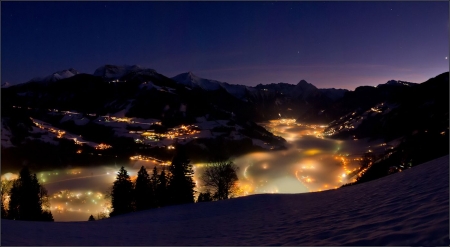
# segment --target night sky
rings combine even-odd
[[[73,68],[84,73],[93,73],[95,69],[105,64],[126,65],[138,65],[154,69],[169,78],[189,70],[200,77],[238,84],[252,85],[283,82],[295,84],[304,79],[320,88],[334,87],[352,89],[361,85],[378,85],[391,79],[421,82],[449,70],[449,2],[437,2],[1,2],[1,81],[14,84],[25,82],[37,76],[45,76],[59,70]]]

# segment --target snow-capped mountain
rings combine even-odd
[[[15,105],[24,100],[32,104],[48,108],[64,105],[70,109],[97,107],[109,111],[115,112],[123,110],[126,101],[132,99],[136,99],[135,103],[128,113],[141,118],[151,117],[156,118],[170,101],[174,109],[178,109],[180,104],[190,102],[189,109],[196,109],[191,117],[198,117],[210,111],[219,110],[248,117],[255,121],[261,121],[281,117],[296,118],[298,121],[328,123],[360,108],[365,111],[378,104],[391,98],[395,99],[406,90],[418,86],[413,83],[392,80],[376,87],[364,86],[357,88],[353,91],[332,88],[320,89],[305,80],[300,80],[297,84],[279,83],[253,86],[237,85],[199,77],[191,72],[185,73],[169,78],[151,69],[135,65],[131,66],[104,65],[95,70],[94,75],[82,74],[75,76],[78,72],[72,69],[54,73],[39,81],[51,81],[62,80],[60,86],[41,83],[40,87],[55,87],[51,90],[36,92],[34,86],[24,84],[7,88],[15,92],[9,97],[17,96]],[[95,98],[95,102],[86,103],[86,97]],[[79,90],[82,84],[84,90]]]
[[[1,84],[1,88],[6,88],[12,85],[8,82],[4,82],[2,83]]]
[[[213,80],[201,78],[195,75],[191,72],[186,72],[188,73],[183,73],[171,78],[180,84],[184,85],[191,88],[199,88],[208,91],[213,91],[222,88],[232,95],[238,98],[243,98],[246,92],[247,88],[246,86],[242,85],[229,84],[229,83]]]
[[[413,83],[404,81],[396,80],[390,80],[384,84],[380,84],[376,87],[384,86],[382,85],[397,86],[413,86],[417,84],[418,83]]]
[[[78,71],[72,68],[70,68],[70,69],[58,71],[51,74],[45,77],[38,77],[34,78],[29,82],[53,82],[64,79],[69,78],[75,75],[80,74]]]
[[[172,77],[172,79],[181,84],[192,88],[200,88],[204,90],[209,91],[218,90],[220,87],[221,82],[214,80],[210,80],[201,78],[195,75],[191,72],[186,72],[188,73],[183,73],[178,75],[174,77]]]
[[[152,69],[144,68],[137,65],[127,66],[128,65],[123,66],[111,65],[105,65],[96,69],[93,75],[96,76],[101,76],[102,78],[115,80],[116,79],[120,79],[125,76],[132,74],[133,75],[151,75],[149,76],[156,74],[156,71]]]

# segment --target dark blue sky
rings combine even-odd
[[[1,82],[21,83],[38,76],[45,76],[59,70],[74,68],[80,72],[91,73],[104,64],[129,65],[136,64],[153,69],[169,77],[189,71],[201,77],[237,84],[251,85],[282,82],[297,84],[302,78],[320,88],[331,87],[352,89],[360,85],[376,85],[394,79],[421,82],[449,70],[448,58],[449,50],[449,2],[437,2],[1,2]]]

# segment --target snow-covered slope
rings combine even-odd
[[[195,75],[191,72],[186,72],[188,73],[183,73],[176,76],[172,78],[174,80],[183,85],[193,88],[200,88],[207,91],[217,90],[221,88],[220,83],[221,85],[221,82],[214,80],[204,79],[199,77]]]
[[[449,156],[445,156],[402,172],[363,184],[324,192],[297,194],[270,194],[256,195],[223,201],[174,206],[139,212],[93,222],[27,222],[2,220],[2,245],[198,245],[332,245],[411,245],[432,246],[449,244]]]
[[[191,88],[200,88],[207,91],[213,91],[222,88],[232,95],[238,98],[242,98],[245,94],[247,87],[243,85],[239,85],[231,84],[214,80],[207,79],[201,78],[195,75],[191,72],[186,72],[188,73],[183,73],[171,78],[180,84],[187,86]]]
[[[376,87],[379,87],[383,85],[398,86],[406,85],[407,86],[412,86],[417,84],[418,83],[413,83],[404,81],[396,80],[390,80],[384,84],[380,84]]]
[[[3,119],[1,122],[1,147],[4,148],[14,147],[15,146],[11,143],[11,139],[13,136],[9,128],[5,123]]]
[[[1,88],[6,88],[11,86],[12,85],[8,82],[4,82],[2,83],[1,84]]]
[[[104,78],[111,79],[119,79],[126,75],[131,74],[129,73],[138,74],[154,75],[157,72],[153,69],[143,68],[137,65],[129,66],[106,65],[105,65],[96,69],[93,75],[96,76],[100,76]]]
[[[32,82],[54,82],[63,79],[69,78],[75,75],[79,74],[80,73],[76,70],[72,68],[70,68],[70,69],[58,71],[54,73],[43,78],[37,77],[29,81]]]

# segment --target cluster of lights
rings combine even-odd
[[[78,141],[78,139],[76,138],[72,138],[76,145],[80,145],[81,146],[85,143],[87,142],[85,142]]]
[[[107,144],[102,143],[98,145],[94,148],[97,149],[102,150],[112,148],[112,146]]]
[[[68,190],[62,190],[55,193],[49,197],[50,204],[55,206],[50,206],[50,210],[55,213],[74,212],[89,213],[98,212],[109,213],[110,208],[109,202],[105,199],[105,195],[100,192],[84,191],[86,192],[75,192]],[[88,210],[82,210],[81,207],[87,208],[86,207],[87,205]],[[80,206],[85,204],[86,206]]]
[[[195,130],[193,128],[198,126],[190,125],[186,126],[182,125],[182,126],[178,128],[174,128],[166,133],[160,135],[160,137],[165,137],[171,139],[196,134],[200,132],[201,131]]]
[[[163,165],[167,166],[170,165],[170,162],[167,161],[165,162],[159,159],[153,157],[141,155],[130,156],[130,160],[137,161],[144,161],[151,162],[149,161],[157,162],[160,164],[158,165]]]
[[[199,126],[190,125],[184,126],[186,125],[181,125],[180,127],[171,129],[172,130],[165,132],[167,133],[156,133],[153,131],[131,131],[128,133],[136,134],[134,133],[141,134],[142,138],[136,138],[135,141],[137,143],[144,143],[144,140],[157,141],[159,141],[165,139],[165,138],[170,139],[184,139],[188,137],[190,135],[192,135],[200,133],[200,131],[193,129],[198,127]],[[174,148],[170,148],[168,149],[172,149]]]
[[[370,109],[372,112],[381,113],[383,112],[377,107],[373,107]]]

